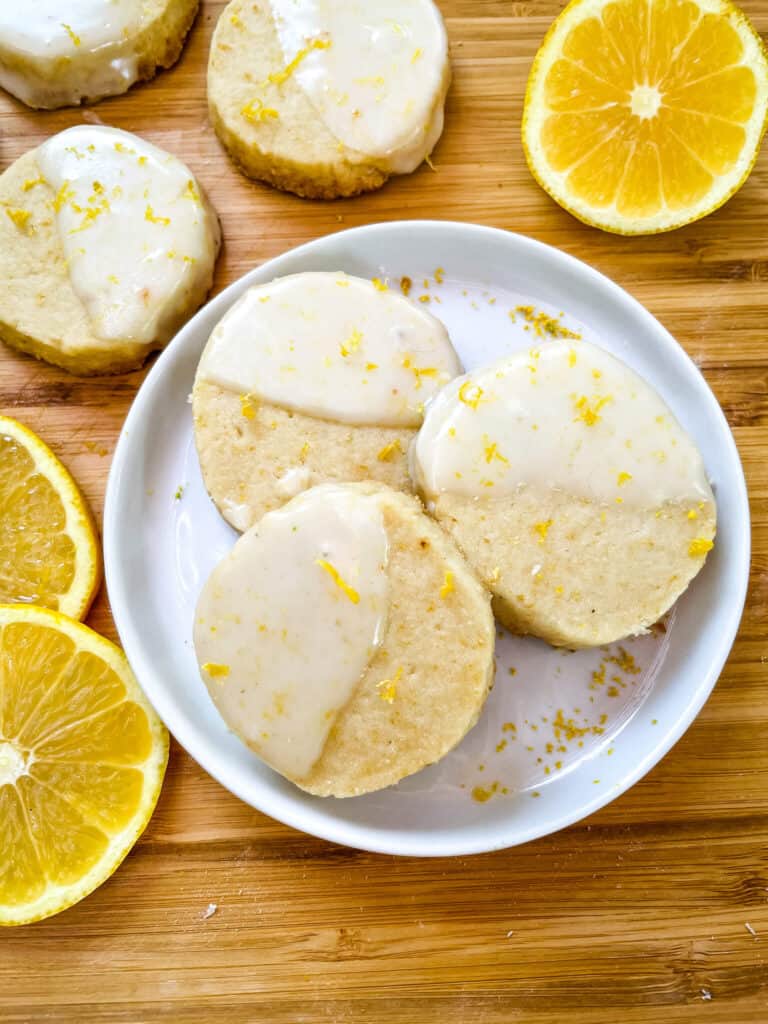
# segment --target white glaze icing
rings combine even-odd
[[[200,594],[195,617],[194,644],[203,679],[225,722],[275,769],[297,780],[306,776],[319,758],[338,713],[349,700],[385,633],[388,606],[387,537],[378,498],[335,485],[322,485],[302,494],[278,511],[267,514],[241,538],[215,569]]]
[[[652,509],[668,501],[713,500],[701,455],[659,395],[630,368],[598,347],[584,342],[552,341],[452,381],[433,402],[411,451],[412,472],[421,492],[431,501],[445,491],[484,500],[508,497],[524,484],[557,489],[598,503],[623,502]]]
[[[35,0],[34,5],[22,0],[4,0],[0,6],[0,48],[7,52],[9,60],[61,60],[54,78],[42,80],[0,61],[0,85],[33,107],[79,102],[81,98],[125,91],[136,79],[138,71],[134,43],[141,26],[144,5],[141,0],[70,0],[64,5],[58,0]]]
[[[365,0],[340,3],[335,0],[269,0],[286,65],[334,137],[345,147],[386,162],[391,170],[403,174],[415,169],[431,150],[442,132],[444,99],[449,77],[446,33],[440,14],[431,0],[389,0],[386,4]]]
[[[133,135],[113,128],[82,125],[55,135],[37,150],[36,159],[43,177],[56,193],[55,216],[73,288],[87,310],[95,334],[102,339],[151,343],[162,335],[166,320],[175,317],[200,273],[208,274],[216,250],[217,226],[202,204],[198,187],[188,168],[173,156]]]
[[[369,281],[339,273],[297,274],[249,289],[214,329],[198,368],[201,378],[238,393],[251,395],[279,406],[339,422],[385,426],[419,426],[425,406],[451,377],[461,369],[444,327],[437,319],[392,290],[381,290]]]

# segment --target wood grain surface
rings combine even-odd
[[[425,861],[377,856],[334,846],[285,828],[237,801],[174,744],[164,792],[144,838],[114,877],[83,903],[47,922],[0,933],[0,1019],[4,1022],[282,1022],[616,1024],[705,1021],[709,1024],[768,1023],[768,341],[765,336],[768,265],[768,153],[763,152],[748,183],[724,209],[696,225],[659,237],[621,239],[583,226],[553,204],[532,181],[522,155],[519,128],[526,77],[537,46],[561,5],[555,0],[444,0],[455,78],[433,172],[426,167],[368,197],[332,203],[307,202],[246,181],[229,164],[207,122],[204,72],[212,27],[224,4],[205,2],[179,64],[150,83],[88,109],[39,114],[0,97],[0,167],[66,126],[96,120],[140,133],[186,160],[205,185],[221,216],[226,241],[216,278],[217,290],[263,260],[320,235],[372,221],[419,217],[460,219],[512,229],[560,247],[607,273],[649,308],[699,363],[731,422],[744,462],[752,500],[754,556],[748,602],[738,640],[714,695],[682,741],[639,785],[589,820],[521,848],[472,858]],[[118,431],[144,374],[83,381],[5,350],[0,353],[0,409],[35,428],[71,468],[100,517],[109,462]],[[101,593],[89,622],[114,638],[106,596]],[[745,8],[763,34],[768,30],[768,0],[747,0]]]

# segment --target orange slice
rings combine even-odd
[[[553,24],[538,53],[529,78],[523,120],[523,141],[529,166],[539,183],[557,202],[583,221],[612,232],[632,234],[666,231],[701,218],[721,206],[747,180],[764,132],[768,107],[768,62],[760,39],[743,13],[727,0],[572,0]]]
[[[93,520],[78,487],[66,469],[46,445],[30,430],[11,418],[0,416],[0,602],[32,604],[53,608],[78,619],[85,616],[100,583],[100,556]]]
[[[144,830],[159,795],[168,755],[168,734],[139,688],[121,649],[85,626],[57,612],[41,608],[0,605],[0,900],[0,925],[23,924],[53,915],[85,897],[114,871]]]

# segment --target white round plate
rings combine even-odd
[[[317,240],[262,265],[225,290],[196,315],[159,357],[131,408],[116,449],[107,490],[104,537],[107,584],[114,618],[128,657],[145,692],[175,737],[206,770],[245,802],[293,827],[349,846],[402,855],[457,855],[506,847],[548,834],[588,815],[623,792],[649,770],[686,730],[709,695],[733,642],[744,602],[749,562],[749,512],[742,468],[725,417],[696,367],[663,327],[623,290],[576,259],[530,239],[494,229],[458,223],[410,221],[362,227]],[[458,747],[440,762],[380,793],[346,800],[312,798],[269,769],[223,724],[199,676],[191,642],[194,606],[203,581],[238,536],[219,516],[204,490],[194,446],[189,396],[198,359],[213,327],[246,288],[281,275],[320,269],[387,279],[394,288],[410,277],[412,299],[428,296],[430,310],[444,321],[467,370],[521,348],[547,344],[532,321],[540,310],[620,357],[659,390],[703,452],[719,505],[718,540],[703,570],[662,625],[650,635],[605,649],[568,653],[499,630],[497,681],[479,722]]]

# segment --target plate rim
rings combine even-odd
[[[658,763],[690,727],[713,690],[735,641],[746,600],[751,556],[751,522],[747,487],[739,452],[725,414],[697,365],[671,334],[633,295],[601,272],[571,254],[527,236],[495,227],[453,220],[401,219],[374,223],[332,232],[287,250],[250,269],[198,309],[165,348],[147,374],[135,396],[121,428],[108,475],[104,504],[103,541],[105,582],[115,628],[140,686],[178,743],[217,782],[248,805],[290,827],[331,842],[374,853],[419,857],[464,856],[509,848],[549,835],[584,819],[625,793]],[[215,311],[221,316],[249,285],[281,275],[281,263],[311,255],[340,238],[351,240],[394,232],[416,232],[426,230],[453,236],[457,232],[511,243],[520,249],[533,251],[610,294],[617,303],[628,305],[650,331],[655,333],[698,380],[700,395],[707,402],[707,418],[718,420],[738,488],[736,499],[741,515],[734,525],[738,543],[732,557],[739,591],[731,601],[727,623],[712,648],[708,667],[683,709],[632,771],[624,774],[619,784],[598,791],[593,799],[554,816],[543,825],[526,828],[497,822],[475,838],[437,831],[414,834],[336,819],[327,824],[305,821],[306,810],[288,803],[279,792],[268,793],[267,806],[256,802],[237,777],[229,779],[220,765],[194,752],[194,736],[175,716],[176,702],[164,696],[162,684],[158,686],[131,615],[120,563],[120,505],[123,467],[129,457],[134,424],[138,422],[174,361],[196,335],[198,321]]]

